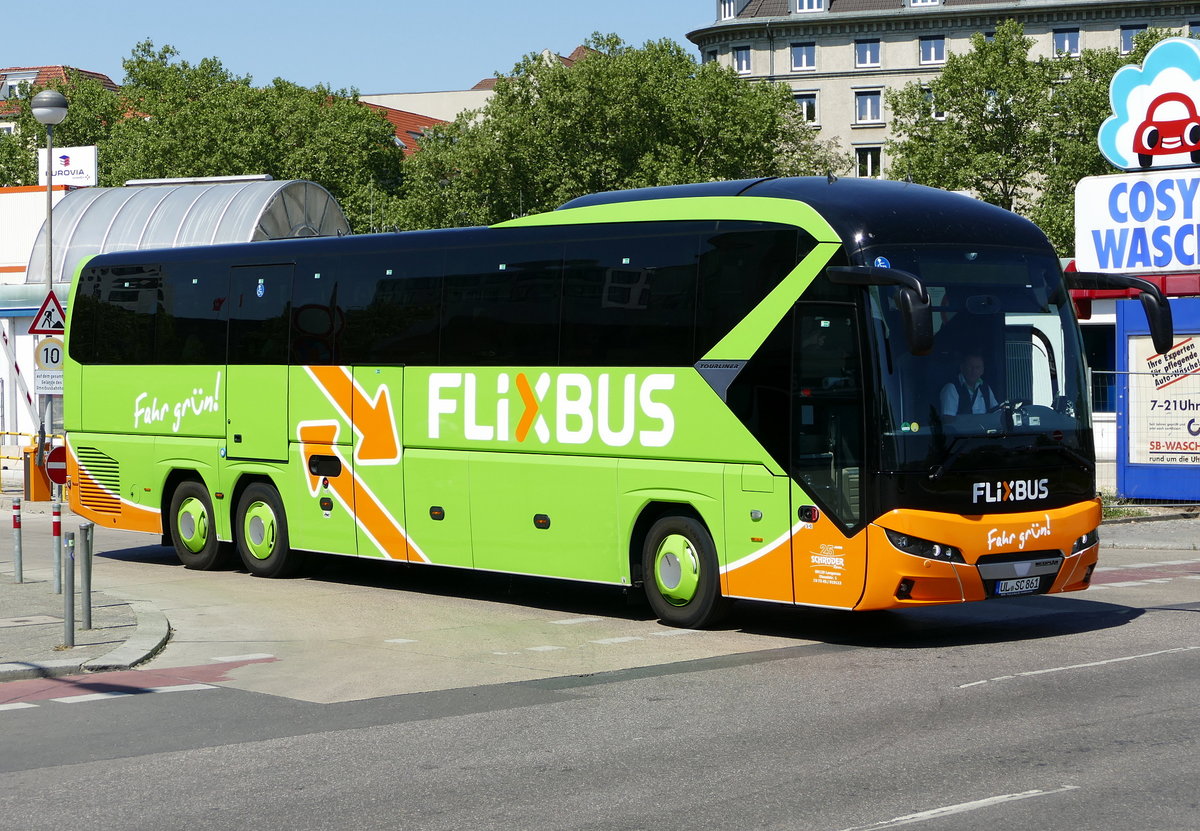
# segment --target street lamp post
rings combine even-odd
[[[46,126],[47,134],[46,166],[47,176],[46,201],[47,212],[46,223],[46,256],[45,279],[48,293],[53,291],[53,229],[52,216],[53,204],[52,197],[53,175],[52,157],[53,147],[53,127],[65,119],[68,109],[68,102],[62,94],[55,90],[47,89],[35,95],[31,103],[32,114],[37,121]]]
[[[34,96],[31,103],[32,114],[37,121],[46,126],[47,134],[46,167],[47,178],[46,189],[46,224],[45,277],[48,299],[53,293],[53,223],[52,219],[53,205],[52,193],[53,183],[53,127],[63,121],[67,115],[68,103],[65,97],[56,90],[46,89]],[[43,410],[40,433],[44,434],[47,430],[52,402],[52,396],[46,396],[46,406]],[[44,464],[45,443],[39,439],[37,458],[38,467]],[[58,573],[57,569],[55,573],[57,579]]]

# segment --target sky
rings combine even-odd
[[[139,41],[149,39],[158,47],[170,44],[180,52],[179,58],[194,64],[207,57],[217,57],[232,74],[252,76],[255,85],[267,85],[277,76],[309,88],[321,82],[336,90],[355,88],[362,94],[468,89],[481,79],[510,70],[524,54],[549,49],[565,56],[594,32],[615,33],[634,46],[662,38],[674,39],[696,56],[696,49],[686,38],[687,32],[714,22],[716,0],[414,0],[289,0],[107,0],[103,2],[61,1],[43,23],[31,18],[0,46],[0,67],[63,65],[104,73],[120,84],[123,78],[122,61]]]

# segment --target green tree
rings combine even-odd
[[[254,87],[250,77],[234,75],[217,58],[205,58],[195,65],[180,59],[177,49],[140,42],[125,61],[122,90],[115,92],[76,72],[61,88],[71,104],[68,117],[55,131],[55,145],[97,144],[101,186],[119,186],[129,179],[267,174],[277,179],[309,179],[326,187],[341,203],[353,228],[369,228],[376,204],[381,212],[398,194],[403,153],[388,122],[377,112],[359,103],[356,92],[319,86],[309,89],[278,78],[266,87]],[[45,131],[29,114],[28,98],[23,102],[16,136],[0,138],[0,183],[31,184],[37,176],[31,149],[42,144]]]
[[[668,40],[649,42],[639,49],[625,45],[616,35],[592,35],[589,55],[569,67],[535,54],[527,55],[508,76],[498,78],[495,93],[483,109],[462,114],[451,124],[430,130],[421,143],[421,151],[406,160],[405,184],[398,222],[406,227],[435,227],[490,223],[554,207],[589,192],[736,178],[840,171],[849,165],[848,156],[816,140],[816,131],[800,121],[789,91],[780,84],[747,84],[732,71],[713,63],[699,64],[677,44]]]
[[[1110,80],[1122,66],[1132,63],[1140,64],[1153,46],[1160,41],[1177,33],[1169,30],[1151,29],[1136,36],[1133,52],[1122,56],[1116,49],[1084,50],[1078,58],[1063,56],[1056,59],[1054,70],[1055,84],[1051,92],[1051,105],[1046,126],[1051,142],[1041,189],[1027,213],[1044,231],[1058,250],[1066,257],[1074,251],[1074,191],[1079,179],[1117,172],[1099,151],[1097,136],[1101,125],[1112,113],[1109,92]]]
[[[1152,45],[1176,32],[1152,29],[1137,36],[1132,54],[1120,55],[1115,49],[1083,50],[1079,57],[1029,58],[1032,39],[1025,37],[1020,24],[1010,20],[1000,25],[991,41],[976,33],[969,52],[949,57],[942,75],[925,85],[913,83],[887,95],[894,116],[889,175],[943,188],[967,190],[982,199],[1026,215],[1037,222],[1064,257],[1071,254],[1074,244],[1074,189],[1080,178],[1116,172],[1098,151],[1097,130],[1111,112],[1108,91],[1113,74],[1126,63],[1141,63]]]
[[[71,146],[104,145],[114,124],[123,118],[123,106],[118,94],[95,79],[69,69],[65,82],[56,80],[47,87],[57,89],[69,99],[68,118],[54,128],[54,142],[57,147]],[[20,108],[15,120],[16,128],[12,134],[0,134],[0,186],[29,186],[37,184],[37,152],[45,153],[46,128],[35,120],[30,109],[32,98],[42,88],[30,88],[19,101]]]
[[[888,175],[939,187],[972,191],[985,201],[1018,211],[1031,203],[1040,186],[1051,141],[1046,129],[1050,109],[1049,94],[1054,78],[1051,62],[1029,60],[1033,39],[1024,36],[1020,23],[1010,20],[1000,24],[990,41],[980,32],[971,37],[972,51],[949,55],[941,75],[924,85],[913,83],[886,94],[893,117],[893,135],[887,146],[892,160]]]
[[[102,152],[106,182],[116,184],[132,178],[268,174],[278,179],[308,179],[325,186],[344,207],[353,228],[366,229],[371,223],[370,209],[372,194],[382,203],[394,198],[399,188],[402,154],[390,125],[379,113],[360,104],[356,92],[319,86],[309,89],[278,78],[266,87],[253,87],[250,77],[233,75],[214,57],[194,65],[178,58],[178,52],[169,45],[158,50],[148,41],[139,44],[124,65],[126,74],[122,91],[132,116],[118,122]]]

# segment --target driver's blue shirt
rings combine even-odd
[[[997,407],[998,403],[986,384],[979,380],[973,388],[969,387],[964,377],[960,373],[956,380],[945,385],[942,389],[940,399],[942,416],[953,416],[961,414],[981,414]],[[967,402],[961,403],[965,395]]]

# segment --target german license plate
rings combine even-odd
[[[996,594],[1001,596],[1010,595],[1025,594],[1038,591],[1040,587],[1040,577],[1028,577],[1015,579],[997,581],[996,588]]]

